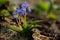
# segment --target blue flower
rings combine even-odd
[[[20,9],[16,11],[18,12],[16,13],[21,13],[21,9]]]
[[[21,10],[26,11],[26,8],[22,7],[24,8],[21,8]]]
[[[21,9],[16,12],[20,14],[21,14],[25,16],[26,16],[26,12],[23,10]]]
[[[18,15],[13,15],[14,18],[18,18]]]
[[[17,14],[16,10],[15,12],[14,10],[13,15]]]
[[[26,8],[28,4],[27,2],[24,2],[21,7],[24,8]]]
[[[26,7],[28,10],[28,12],[31,12],[31,9],[28,7],[26,6],[29,4],[26,2],[24,2],[21,7],[21,9],[17,8],[16,9],[13,13],[14,15],[19,14],[21,14],[25,16],[27,15],[26,11]]]
[[[23,12],[26,11],[26,10],[28,3],[26,2],[24,2],[21,7],[21,9]],[[23,13],[23,14],[24,14],[25,13]]]
[[[26,10],[27,7],[29,13],[30,11],[31,13],[31,10],[28,6],[28,2],[26,1],[22,4],[22,8],[20,9],[25,10]]]
[[[16,8],[16,9],[13,13],[13,15],[17,14],[17,12],[19,9],[20,8]]]
[[[27,10],[28,8],[28,12],[31,12],[31,10],[28,6]]]

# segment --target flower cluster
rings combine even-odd
[[[28,3],[26,2],[25,2],[21,5],[21,9],[17,8],[16,9],[13,13],[14,14],[14,18],[17,18],[17,14],[21,14],[25,16],[27,15],[26,10],[27,8],[28,12],[32,12],[31,11],[30,7],[28,7]]]

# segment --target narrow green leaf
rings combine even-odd
[[[22,31],[18,28],[11,25],[9,25],[6,27],[12,30],[17,32],[21,32]]]

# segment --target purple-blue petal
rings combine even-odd
[[[22,14],[23,16],[24,12],[24,11],[20,9],[20,10],[17,11],[18,14]]]
[[[17,10],[17,13],[20,13],[21,11],[22,10]]]
[[[15,11],[14,10],[13,15],[18,13]]]
[[[14,18],[18,18],[18,15],[13,15]]]
[[[31,10],[28,6],[27,10],[28,8],[28,12],[31,12]]]
[[[20,9],[24,11],[27,9],[23,7],[23,8]]]
[[[25,16],[28,14],[24,11],[23,14]]]
[[[21,6],[26,8],[28,4],[29,3],[25,2],[22,4],[23,5]]]

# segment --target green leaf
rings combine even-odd
[[[37,20],[35,21],[30,21],[27,23],[36,24],[44,21],[42,20]]]
[[[15,10],[16,6],[16,5],[12,3],[11,5],[10,3],[10,11],[13,12]]]
[[[0,0],[0,6],[1,6],[7,2],[8,1],[10,0]]]
[[[58,6],[56,10],[60,10],[60,6]]]
[[[54,10],[60,10],[60,5],[53,5]]]
[[[11,25],[9,25],[6,27],[12,30],[17,32],[21,32],[22,31],[18,28]]]
[[[40,28],[40,25],[33,25],[33,26],[29,24],[28,23],[27,27],[23,28],[23,30],[21,32],[21,36],[25,37],[29,37],[27,36],[31,35],[32,30],[31,32],[31,30],[34,28]]]
[[[4,10],[1,11],[1,14],[5,16],[9,16],[10,15],[8,11],[4,9]]]
[[[50,13],[45,17],[48,19],[54,20],[58,18],[57,17],[55,14],[51,13]]]
[[[60,15],[58,15],[58,19],[60,22]]]
[[[39,4],[41,8],[47,11],[47,9],[48,11],[51,5],[51,3],[47,1],[48,2],[40,2]]]

